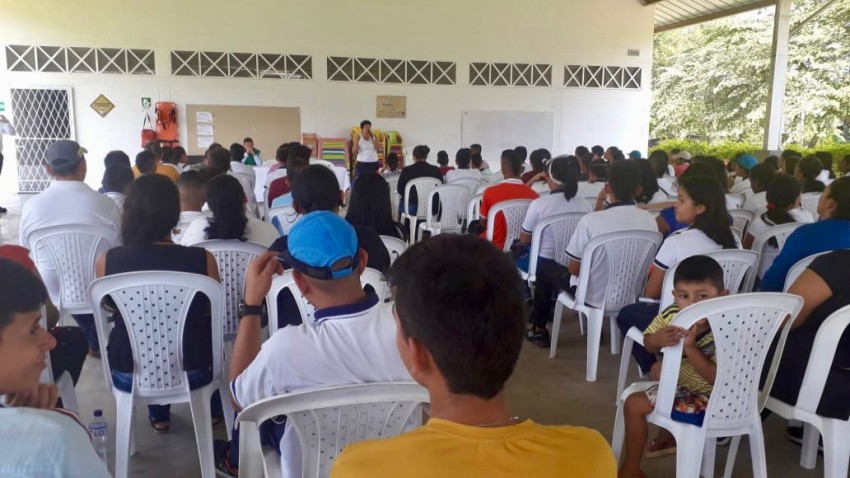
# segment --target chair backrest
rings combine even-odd
[[[783,248],[788,237],[799,227],[805,223],[793,222],[770,227],[757,237],[755,237],[752,245],[751,250],[761,254],[758,270],[763,270],[762,264],[765,260],[764,253],[764,248],[769,242],[771,238],[775,238],[776,243],[779,250]]]
[[[391,209],[392,214],[395,221],[399,221],[399,205],[400,197],[397,192],[397,189],[399,177],[397,176],[386,180],[388,185],[388,190]]]
[[[213,377],[219,377],[221,373],[222,343],[221,319],[223,311],[224,290],[221,284],[206,276],[188,273],[167,271],[146,271],[119,274],[103,277],[94,281],[88,291],[93,304],[99,304],[108,295],[112,298],[126,326],[132,351],[134,367],[133,395],[146,397],[166,396],[189,391],[189,384],[183,368],[183,345],[184,329],[191,304],[197,294],[205,295],[209,300],[211,308]],[[94,313],[101,351],[105,358],[109,330],[106,311],[99,307],[94,307]],[[111,372],[109,360],[102,361],[108,388],[112,388]]]
[[[791,286],[797,279],[813,261],[817,257],[833,251],[826,251],[805,257],[793,265],[789,270],[786,276],[784,287],[784,291],[788,291]]]
[[[416,414],[421,412],[421,405],[429,403],[428,391],[414,382],[387,382],[379,383],[348,385],[306,390],[268,398],[255,403],[244,409],[236,419],[240,434],[240,473],[244,476],[259,477],[265,475],[279,477],[271,473],[280,467],[280,458],[277,452],[262,453],[259,430],[260,423],[284,414],[287,418],[287,425],[294,428],[301,446],[302,477],[327,477],[336,458],[347,445],[364,440],[389,438],[401,434],[411,421],[415,426],[421,425],[421,419]]]
[[[295,283],[291,268],[282,274],[274,277],[266,299],[268,314],[268,322],[269,336],[273,335],[279,328],[279,321],[277,305],[279,295],[284,289],[288,289],[293,297],[297,306],[303,323],[311,327],[315,324],[313,318],[316,309],[303,295]],[[366,268],[360,278],[362,286],[370,285],[378,296],[380,302],[384,302],[389,297],[390,293],[386,280],[380,272],[374,269]]]
[[[736,207],[732,209],[738,209],[742,207],[744,202],[744,198],[742,195],[736,194],[728,194],[726,195],[729,200],[730,205],[734,205]]]
[[[846,306],[834,312],[819,326],[812,348],[812,352],[807,365],[796,407],[816,415],[820,403],[827,378],[832,369],[831,365],[834,361],[836,350],[850,323],[850,306]]]
[[[528,199],[517,199],[513,200],[503,201],[494,205],[488,212],[487,223],[487,240],[492,241],[495,227],[495,222],[500,213],[503,216],[506,224],[506,235],[503,250],[506,251],[510,250],[511,242],[519,237],[521,226],[532,200]]]
[[[480,209],[483,196],[483,193],[473,195],[471,198],[467,208],[467,227],[470,222],[475,221],[480,219]]]
[[[428,227],[433,227],[439,224],[441,233],[461,232],[462,225],[466,214],[470,198],[468,188],[461,185],[448,184],[439,186],[431,190],[426,203],[429,206],[427,210],[426,223]],[[436,197],[438,198],[440,206],[439,211],[439,220],[437,220],[431,212],[430,207]]]
[[[119,244],[118,232],[104,227],[83,225],[48,226],[33,231],[26,237],[30,245],[32,258],[36,265],[45,262],[52,263],[55,273],[59,278],[59,291],[50,291],[52,296],[59,298],[56,305],[62,313],[90,312],[93,307],[88,294],[88,287],[95,278],[95,262],[99,254]]]
[[[266,221],[276,227],[281,236],[287,235],[296,222],[300,219],[301,215],[296,212],[293,206],[279,206],[269,209],[266,215]]]
[[[729,211],[729,213],[732,218],[732,229],[737,232],[739,237],[744,238],[748,227],[753,218],[754,214],[752,211],[743,209],[734,209]]]
[[[404,253],[407,248],[407,243],[404,241],[395,237],[382,235],[380,237],[386,248],[390,256],[391,266],[399,256]]]
[[[408,182],[405,187],[404,202],[404,211],[408,213],[410,204],[411,191],[415,189],[419,206],[416,215],[417,219],[426,219],[426,214],[430,209],[422,199],[428,198],[431,190],[443,184],[440,180],[428,177],[423,177],[414,179]]]
[[[532,240],[529,259],[528,281],[533,283],[536,279],[537,262],[539,255],[543,233],[547,229],[553,233],[555,240],[555,251],[556,255],[554,259],[559,265],[567,265],[567,259],[566,248],[579,222],[585,213],[577,212],[552,215],[540,220],[532,233]]]
[[[618,311],[626,305],[635,303],[645,288],[650,266],[662,241],[662,235],[656,231],[626,230],[598,235],[590,240],[583,251],[575,302],[586,305],[589,292],[593,293],[594,299],[599,298],[594,304],[612,313]],[[607,269],[609,276],[605,289],[601,291],[589,291],[589,280],[592,273]]]
[[[465,186],[468,190],[470,197],[474,196],[478,189],[480,185],[480,180],[475,178],[459,178],[461,179],[456,179],[446,184]]]
[[[731,294],[751,292],[758,270],[759,253],[751,250],[724,249],[698,254],[700,255],[710,257],[719,263],[724,273],[724,284]],[[672,266],[665,273],[660,300],[660,311],[664,309],[673,303],[674,299],[673,294],[675,271],[685,258],[677,262]]]
[[[717,364],[716,376],[706,412],[703,428],[737,430],[751,427],[754,421],[759,419],[759,387],[761,374],[770,347],[786,316],[796,317],[803,305],[801,297],[779,293],[757,293],[722,297],[708,300],[692,305],[681,311],[670,324],[686,329],[703,318],[707,319],[711,328],[716,348]],[[662,363],[661,379],[655,413],[669,418],[673,405],[683,350],[683,340],[676,345],[663,349],[665,359]],[[768,391],[773,383],[770,379],[764,386]]]
[[[819,220],[819,215],[817,211],[817,207],[822,193],[816,192],[802,194],[801,199],[801,206],[803,210],[810,212],[815,221]]]
[[[194,245],[198,247],[202,247],[212,253],[215,257],[221,282],[224,288],[224,313],[222,320],[224,341],[231,341],[235,339],[239,323],[238,316],[238,306],[244,295],[246,277],[249,264],[260,255],[266,252],[267,248],[255,243],[232,240],[208,240]]]

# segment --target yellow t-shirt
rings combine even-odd
[[[713,388],[697,371],[688,358],[683,355],[680,367],[678,385],[689,391],[709,396]],[[653,334],[670,325],[675,317],[679,312],[679,308],[676,304],[672,304],[654,318],[650,324],[644,331],[644,335]],[[696,344],[698,349],[707,357],[714,362],[717,363],[716,350],[714,342],[713,334],[709,332],[697,337]]]
[[[469,426],[432,417],[426,425],[409,433],[392,438],[352,444],[340,454],[331,472],[331,478],[385,478],[500,477],[531,477],[616,478],[617,470],[612,451],[603,437],[595,430],[569,426],[543,426],[529,419],[512,426],[488,428]]]
[[[179,178],[180,172],[175,168],[161,164],[158,164],[155,173],[158,174],[164,175],[170,178],[171,180],[176,182]],[[133,166],[132,169],[135,177],[137,178],[141,175],[140,172],[136,166]]]

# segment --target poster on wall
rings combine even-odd
[[[197,136],[214,136],[214,128],[212,124],[206,123],[198,123],[196,129],[197,127]]]
[[[199,112],[196,112],[196,122],[199,123],[212,123],[213,121],[213,114],[210,112],[197,111]]]
[[[198,136],[197,139],[197,147],[200,148],[208,148],[214,141],[214,137],[212,136]]]
[[[402,119],[406,118],[406,96],[377,96],[376,113],[376,117],[381,118],[391,118]]]

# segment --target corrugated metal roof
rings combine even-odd
[[[658,32],[695,24],[734,14],[769,6],[774,5],[776,0],[639,0],[646,6],[655,5],[655,31]]]

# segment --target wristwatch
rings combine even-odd
[[[243,317],[251,315],[261,315],[264,311],[264,305],[246,305],[244,300],[239,303],[237,311],[238,317],[241,320]]]

